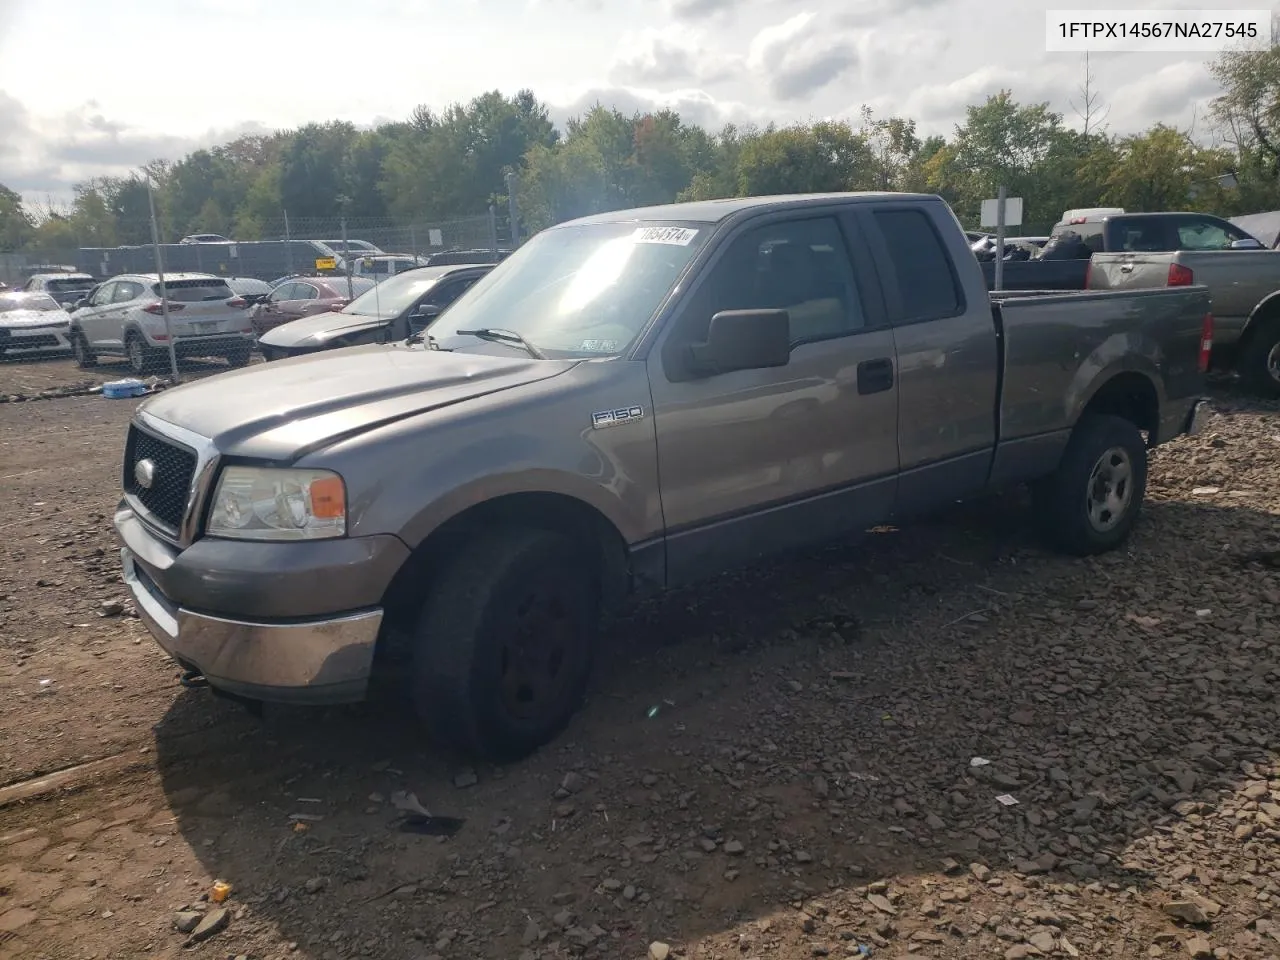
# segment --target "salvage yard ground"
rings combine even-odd
[[[517,766],[465,768],[427,748],[397,701],[326,711],[268,709],[262,721],[201,691],[185,691],[125,601],[111,525],[124,429],[136,402],[80,397],[0,404],[0,780],[0,948],[0,958],[463,958],[644,957],[774,957],[1274,957],[1280,954],[1280,619],[1280,411],[1223,391],[1207,434],[1164,447],[1154,460],[1146,515],[1128,551],[1080,562],[1038,548],[1023,504],[1004,497],[964,506],[942,520],[807,554],[640,606],[609,630],[587,706],[559,742]],[[88,378],[63,361],[0,367],[0,394],[28,394]],[[392,794],[408,790],[433,812],[465,821],[452,837],[402,831]],[[99,760],[43,792],[30,781]],[[222,906],[207,901],[215,879],[232,886]]]

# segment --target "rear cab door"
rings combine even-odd
[[[862,232],[867,236],[883,291],[897,359],[899,481],[896,512],[908,515],[927,512],[939,505],[976,492],[986,485],[996,438],[995,410],[998,402],[999,352],[989,295],[950,210],[942,202],[874,202],[857,207]]]

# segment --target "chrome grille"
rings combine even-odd
[[[123,485],[126,493],[138,501],[153,518],[176,536],[182,524],[197,463],[197,455],[193,450],[157,436],[132,424],[129,429],[123,471]],[[145,486],[138,480],[138,464],[145,460],[152,464],[150,486]]]

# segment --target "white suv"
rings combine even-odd
[[[155,274],[120,275],[101,284],[74,308],[70,333],[72,351],[81,368],[95,365],[99,354],[124,354],[136,374],[166,368],[168,343],[161,302],[159,277]],[[167,274],[165,281],[174,348],[178,356],[224,356],[233,368],[249,364],[255,336],[247,309],[248,303],[231,289],[223,278],[199,273]]]

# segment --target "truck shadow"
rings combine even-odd
[[[180,832],[210,873],[229,880],[255,916],[316,955],[515,957],[558,941],[587,956],[640,956],[653,938],[677,944],[728,930],[820,893],[826,906],[849,905],[851,935],[865,944],[936,925],[925,918],[899,918],[896,933],[862,913],[865,896],[846,892],[877,878],[937,872],[944,858],[1020,872],[1019,883],[1166,883],[1139,848],[1179,812],[1213,810],[1274,747],[1275,633],[1259,610],[1279,607],[1275,574],[1234,556],[1277,544],[1275,516],[1257,510],[1175,502],[1151,502],[1129,553],[1078,561],[1048,555],[1029,537],[1023,505],[994,498],[958,507],[938,520],[755,568],[639,606],[611,627],[587,706],[560,740],[520,765],[464,769],[425,746],[408,715],[392,703],[332,711],[270,711],[266,724],[200,694],[179,698],[156,730],[158,765]],[[410,790],[433,812],[466,820],[449,838],[400,832],[389,797]],[[840,934],[820,917],[798,943],[835,942]],[[726,841],[742,843],[743,855],[727,855]]]

